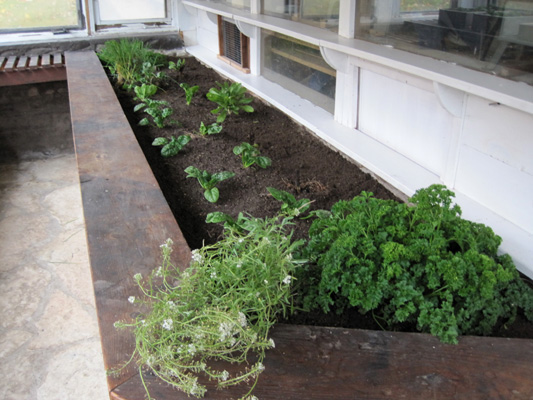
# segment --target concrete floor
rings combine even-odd
[[[26,161],[13,164],[0,164],[0,375],[2,379],[0,398],[6,400],[109,399],[95,309],[94,294],[89,265],[79,183],[74,153],[32,161]]]

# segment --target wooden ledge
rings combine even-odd
[[[430,335],[288,325],[278,324],[271,334],[277,347],[267,352],[265,368],[253,393],[261,399],[402,399],[414,400],[443,399],[469,400],[502,399],[533,399],[533,340],[468,337],[461,338],[459,345],[446,345]],[[112,368],[128,360],[134,348],[134,338],[130,331],[117,331],[112,324],[117,320],[133,318],[133,309],[127,301],[128,296],[139,294],[132,276],[136,273],[148,274],[160,260],[159,246],[168,236],[175,241],[175,262],[183,267],[189,264],[190,252],[138,144],[96,55],[89,53],[66,53],[67,73],[74,139],[78,164],[98,317],[106,368]],[[108,378],[110,398],[119,400],[145,400],[145,392],[137,369],[132,365],[118,376]],[[147,374],[143,377],[153,398],[160,400],[189,399],[184,393],[176,391]],[[242,386],[219,391],[210,383],[206,399],[236,399],[246,391]]]

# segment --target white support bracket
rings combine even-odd
[[[463,125],[466,103],[466,93],[462,91],[437,82],[433,83],[435,93],[439,102],[444,109],[453,116],[453,120],[452,129],[450,133],[448,152],[446,159],[446,164],[442,174],[441,179],[449,188],[454,189],[457,172],[457,168],[463,133]]]
[[[239,20],[235,20],[235,23],[240,32],[252,39],[256,39],[258,29],[257,27],[244,22]]]

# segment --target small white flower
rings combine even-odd
[[[268,280],[264,280],[264,282],[267,286],[268,284]]]
[[[244,240],[245,239],[241,238],[238,240],[238,243],[242,243]]]
[[[144,319],[140,321],[142,326],[146,326],[146,322]]]
[[[263,364],[262,363],[258,363],[257,366],[258,371],[260,372],[264,371],[265,368]]]
[[[229,377],[229,372],[225,370],[222,373],[221,378],[220,378],[222,381],[226,381]]]
[[[242,266],[241,262],[240,264],[239,262],[236,266],[237,268],[241,268]]]
[[[275,343],[273,339],[271,339],[273,338],[269,339],[269,344],[271,348],[275,348]]]
[[[217,277],[216,271],[215,271],[211,273],[210,277],[213,279]]]
[[[201,263],[203,262],[203,257],[201,253],[200,255],[200,250],[198,249],[196,249],[192,251],[192,259],[194,262]]]
[[[172,309],[176,307],[176,304],[172,301],[167,301],[167,305]]]
[[[293,258],[292,253],[290,253],[286,256],[287,260],[291,261]]]
[[[196,349],[195,345],[191,343],[191,344],[188,345],[188,349],[187,350],[189,354],[194,355],[196,353]]]
[[[163,321],[162,326],[165,329],[170,331],[171,329],[172,331],[173,324],[173,320],[171,319],[167,319]]]
[[[162,267],[160,265],[155,273],[155,276],[158,277],[162,277],[163,275],[162,271]]]
[[[165,249],[171,250],[171,246],[173,245],[173,241],[169,238],[161,245],[160,244],[160,248]]]
[[[246,327],[247,325],[247,320],[245,314],[241,312],[239,312],[238,315],[238,320],[239,324],[243,327]]]
[[[287,285],[291,283],[292,277],[293,276],[287,275],[283,280],[282,282]]]
[[[266,237],[264,237],[263,240],[266,244],[270,244],[270,240]]]
[[[137,272],[134,276],[135,281],[137,281],[137,282],[141,280],[142,278],[142,274],[138,273]]]
[[[128,299],[128,303],[129,301],[132,305],[135,301],[135,296],[129,296]]]

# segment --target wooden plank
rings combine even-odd
[[[9,57],[5,65],[4,70],[7,72],[12,71],[15,69],[17,60],[18,58],[15,56],[9,56]]]
[[[117,320],[131,320],[131,306],[126,299],[131,295],[138,296],[140,292],[133,278],[134,274],[139,273],[145,276],[158,265],[161,256],[159,247],[168,237],[174,241],[174,263],[185,268],[190,262],[190,251],[124,114],[98,58],[94,52],[68,52],[66,56],[70,109],[86,225],[89,252],[104,359],[105,369],[117,367],[128,360],[133,350],[133,338],[130,332],[116,330],[113,325]],[[110,390],[131,378],[138,370],[132,365],[116,376],[108,376],[108,383]]]
[[[445,400],[530,399],[533,394],[533,341],[518,339],[463,337],[458,345],[447,345],[430,335],[319,327],[284,325],[275,326],[271,335],[277,347],[267,352],[264,363],[265,368],[253,393],[261,400],[338,399],[398,399],[417,400],[440,399]],[[161,400],[186,400],[188,396],[159,383],[152,375],[145,374],[144,378],[152,397]],[[112,392],[112,399],[142,400],[144,395],[141,379],[137,376]],[[246,391],[246,385],[217,391],[213,383],[207,383],[209,387],[206,399],[221,399],[240,398]]]
[[[32,69],[40,67],[39,66],[39,61],[40,57],[37,55],[35,56],[31,56],[30,60],[28,64],[28,68]]]
[[[41,66],[43,67],[47,67],[51,65],[51,55],[49,54],[43,54],[41,58]]]
[[[59,65],[63,65],[63,63],[62,54],[58,53],[54,54],[53,54],[51,58],[52,58],[52,65],[56,66]]]
[[[0,73],[0,87],[7,86],[11,86],[27,84],[49,82],[66,80],[66,70],[64,67],[60,68],[42,68],[23,70],[17,70],[9,72],[4,72]]]
[[[19,60],[17,64],[17,70],[20,70],[27,69],[31,58],[27,56],[22,56],[18,58],[20,59]]]

